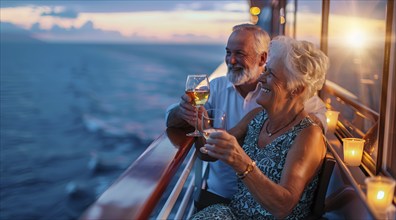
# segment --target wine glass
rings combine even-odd
[[[207,112],[202,114],[201,127],[201,132],[205,139],[208,139],[210,134],[221,130],[226,130],[226,116],[225,112],[219,109],[209,109],[205,111]]]
[[[208,109],[207,111],[202,114],[201,124],[201,128],[200,130],[202,134],[205,139],[203,140],[199,139],[199,144],[196,143],[196,149],[199,150],[198,156],[201,160],[211,162],[217,161],[218,159],[210,156],[207,154],[206,149],[202,149],[203,145],[207,142],[204,140],[208,139],[210,134],[221,130],[226,130],[226,116],[225,112],[219,109]]]
[[[196,109],[196,116],[195,131],[187,134],[187,136],[192,136],[197,137],[202,136],[200,132],[199,132],[197,128],[198,126],[198,111],[199,107],[204,105],[207,101],[209,97],[210,90],[209,89],[209,81],[207,75],[203,74],[199,74],[201,75],[188,75],[186,82],[186,85],[185,92],[192,100],[192,104]]]

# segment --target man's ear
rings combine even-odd
[[[259,65],[262,66],[266,63],[267,59],[267,54],[268,56],[267,52],[264,52],[260,54],[260,58]]]

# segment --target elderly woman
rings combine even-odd
[[[322,134],[321,128],[315,124],[304,109],[304,102],[316,91],[322,88],[328,67],[328,58],[323,53],[308,42],[296,40],[282,36],[271,41],[266,69],[260,78],[259,88],[260,92],[256,100],[263,108],[256,109],[248,114],[229,132],[220,132],[212,133],[201,151],[219,159],[233,168],[239,178],[237,192],[229,205],[216,204],[208,207],[194,215],[192,219],[265,219],[278,218],[301,219],[310,214],[310,209],[318,181],[318,173],[325,155],[326,149]],[[243,143],[242,148],[238,143]]]

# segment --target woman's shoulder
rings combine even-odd
[[[316,143],[322,142],[323,138],[323,132],[320,126],[319,126],[308,117],[305,117],[299,124],[298,129],[299,131],[296,139],[297,143],[298,141],[309,142],[318,142]]]
[[[293,130],[296,132],[298,138],[296,139],[299,140],[306,140],[304,139],[313,140],[317,140],[322,139],[323,132],[320,126],[315,123],[308,115],[301,120],[299,124],[297,124]]]

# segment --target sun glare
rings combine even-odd
[[[347,42],[347,45],[353,48],[361,48],[365,47],[365,46],[367,42],[367,36],[363,31],[355,29],[348,33],[347,34],[346,38]]]

